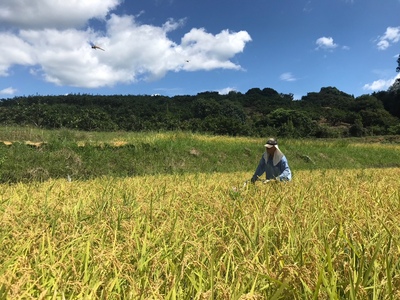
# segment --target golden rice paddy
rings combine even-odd
[[[286,183],[270,182],[243,185],[252,174],[245,173],[165,175],[125,178],[103,177],[88,181],[51,180],[41,183],[0,185],[0,299],[395,299],[400,297],[400,193],[400,168],[336,171],[295,171],[293,182]]]

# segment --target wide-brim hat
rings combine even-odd
[[[269,138],[264,146],[264,147],[269,148],[276,147],[278,145],[277,140],[273,138]]]

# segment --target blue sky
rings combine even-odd
[[[102,94],[191,95],[206,91],[217,91],[223,94],[233,90],[244,93],[251,88],[272,88],[281,93],[292,93],[297,100],[310,92],[318,92],[321,87],[333,86],[344,92],[357,96],[387,89],[399,75],[396,71],[398,56],[400,52],[400,0],[158,0],[73,0],[65,1],[43,0],[1,0],[0,8],[0,98],[34,95],[62,95],[70,93]],[[91,42],[105,50],[92,49]]]

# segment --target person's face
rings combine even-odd
[[[266,150],[269,155],[273,156],[276,149],[275,147],[267,148],[266,146]]]

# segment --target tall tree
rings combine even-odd
[[[398,65],[396,69],[396,72],[400,72],[400,53],[397,60]]]

